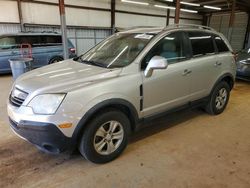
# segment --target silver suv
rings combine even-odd
[[[21,137],[36,145],[41,150],[52,153],[56,153],[77,148],[86,159],[95,163],[104,163],[115,159],[126,147],[129,134],[134,131],[144,121],[157,115],[191,105],[202,105],[208,113],[216,115],[222,113],[228,103],[230,92],[233,87],[236,73],[236,67],[232,49],[223,35],[208,27],[192,25],[176,25],[165,28],[141,28],[120,32],[113,35],[100,43],[84,54],[74,59],[68,60],[36,69],[19,77],[13,85],[8,102],[8,112],[11,128]]]

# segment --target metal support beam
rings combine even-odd
[[[176,0],[176,4],[175,15],[175,24],[179,24],[180,12],[180,0]]]
[[[115,7],[116,3],[115,0],[111,0],[111,23],[112,33],[115,33]]]
[[[209,14],[208,19],[208,23],[207,23],[209,27],[211,24],[211,22],[212,14]]]
[[[250,12],[248,12],[248,21],[245,37],[243,47],[243,49],[246,48],[250,47],[250,40],[249,42],[250,38],[249,40],[250,36]]]
[[[64,0],[59,0],[59,9],[60,15],[61,27],[62,37],[63,47],[64,59],[68,59],[69,57],[68,45],[67,36],[66,20],[65,15],[65,7]]]
[[[233,0],[232,3],[232,8],[230,16],[229,25],[229,27],[227,37],[229,41],[230,42],[231,42],[232,32],[234,22],[235,14],[235,10],[236,0]]]
[[[235,9],[236,1],[234,0],[232,2],[232,10],[231,11],[229,23],[229,27],[233,27],[235,15]]]
[[[166,26],[170,25],[169,24],[170,10],[171,9],[167,9],[167,13],[166,22]]]
[[[25,30],[23,19],[22,12],[21,4],[21,0],[17,0],[18,9],[19,19],[21,31],[22,32],[26,31]]]

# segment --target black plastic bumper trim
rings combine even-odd
[[[72,149],[74,148],[74,145],[71,138],[66,136],[53,124],[40,122],[26,121],[20,121],[20,123],[18,123],[9,118],[9,121],[12,128],[17,134],[26,139],[30,142],[35,145],[39,148],[44,151],[46,151],[49,153],[57,153]],[[49,151],[48,148],[52,148]]]

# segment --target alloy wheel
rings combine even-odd
[[[94,147],[97,153],[101,154],[102,155],[108,155],[112,153],[119,147],[123,140],[124,135],[124,131],[122,125],[117,121],[111,120],[113,121],[109,121],[101,125],[99,129],[96,132],[94,138]]]

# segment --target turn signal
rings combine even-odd
[[[72,123],[65,123],[58,125],[60,128],[68,128],[72,127]]]

